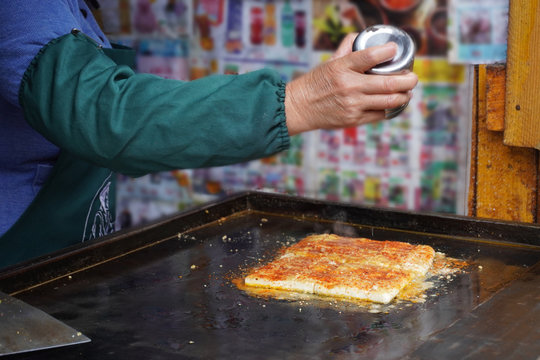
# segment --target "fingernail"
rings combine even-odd
[[[383,61],[388,61],[394,58],[395,55],[397,50],[397,44],[393,43],[394,42],[390,42],[385,44],[378,47],[374,48],[375,55],[377,56],[384,57]]]
[[[396,49],[397,49],[397,44],[394,42],[389,42],[383,45],[384,46],[391,48]]]

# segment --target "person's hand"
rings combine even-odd
[[[349,34],[342,42],[331,60],[320,65],[304,75],[288,83],[286,87],[285,109],[288,131],[291,136],[303,132],[318,129],[336,129],[356,126],[384,119],[384,110],[398,107],[408,102],[412,95],[412,89],[416,86],[418,79],[414,73],[399,75],[376,75],[364,73],[378,64],[390,60],[395,56],[397,46],[394,42],[360,51],[352,52],[352,43],[357,34]]]

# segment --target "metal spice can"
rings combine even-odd
[[[375,25],[367,28],[360,33],[355,39],[353,43],[353,51],[363,50],[373,46],[382,45],[389,42],[395,42],[398,48],[396,54],[393,59],[377,65],[368,71],[368,73],[382,75],[390,75],[406,73],[412,71],[414,61],[414,57],[416,49],[415,44],[411,36],[404,31],[396,27],[388,25]],[[408,106],[408,102],[398,107],[385,110],[385,118],[390,119],[395,117],[403,111]]]

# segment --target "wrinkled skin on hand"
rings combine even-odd
[[[384,119],[384,110],[397,107],[408,102],[412,95],[412,89],[416,86],[418,79],[414,73],[399,75],[383,75],[365,74],[368,70],[378,64],[393,59],[398,46],[394,42],[360,51],[352,52],[352,44],[357,34],[349,34],[340,45],[331,60],[320,65],[304,75],[288,83],[286,88],[285,107],[288,128],[290,136],[307,131],[318,129],[336,129],[362,125]]]

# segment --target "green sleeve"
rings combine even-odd
[[[165,79],[149,74],[136,74],[127,66],[118,65],[103,53],[103,49],[82,33],[75,32],[55,39],[42,49],[25,72],[19,94],[19,99],[27,120],[31,126],[60,148],[95,164],[132,176],[173,169],[226,165],[264,157],[286,149],[289,145],[289,137],[285,121],[284,105],[285,85],[274,71],[265,69],[242,75],[216,75],[189,82]]]

